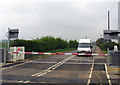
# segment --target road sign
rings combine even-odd
[[[19,29],[10,29],[9,32],[9,38],[18,38]]]

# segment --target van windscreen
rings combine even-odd
[[[90,48],[90,43],[79,43],[78,47],[81,48]]]

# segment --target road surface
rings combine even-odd
[[[5,66],[1,69],[2,71],[2,79],[3,85],[7,85],[11,84],[11,85],[15,84],[17,85],[21,83],[26,84],[38,84],[45,85],[43,84],[55,85],[55,84],[59,85],[63,84],[62,85],[66,84],[65,85],[69,84],[70,85],[89,85],[93,84],[110,85],[112,84],[111,80],[107,77],[109,77],[109,74],[107,74],[106,64],[106,57],[104,56],[82,57],[74,56],[75,55],[70,56],[64,55],[54,55],[56,56],[51,56],[47,58],[42,59],[29,62],[26,62],[10,66]],[[101,53],[101,51],[97,46],[95,52],[96,53]]]

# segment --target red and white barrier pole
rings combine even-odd
[[[94,54],[82,53],[58,53],[60,52],[54,53],[50,53],[38,52],[8,52],[11,54],[33,54],[46,55],[93,55],[98,56],[96,55],[106,56],[108,54]]]

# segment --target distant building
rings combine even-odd
[[[105,40],[109,40],[107,41],[111,40],[113,42],[119,43],[118,42],[118,37],[119,31],[117,30],[104,30],[103,34],[104,33],[103,35],[105,36],[103,36]]]
[[[103,36],[105,40],[109,40],[107,41],[111,40],[112,42],[116,42],[116,43],[120,42],[120,0],[118,3],[118,30],[110,30],[109,27],[109,20],[108,23],[108,30],[104,30],[103,33],[104,36]],[[109,19],[109,14],[108,16],[108,21]]]

